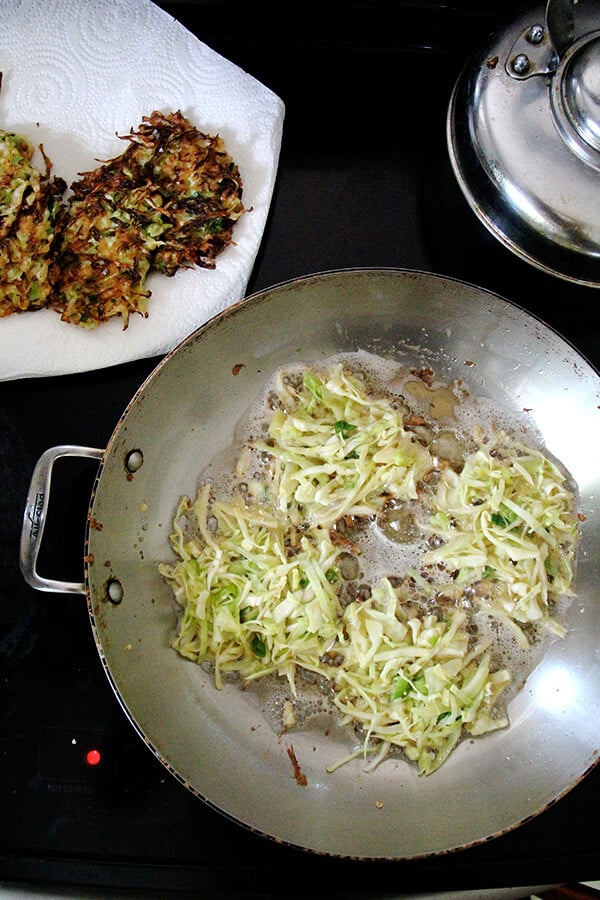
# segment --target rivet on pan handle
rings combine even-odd
[[[88,458],[100,460],[105,452],[101,449],[72,445],[59,445],[46,450],[38,459],[31,478],[22,528],[20,546],[20,567],[24,578],[30,586],[41,591],[85,594],[85,584],[45,578],[38,574],[36,567],[44,529],[46,512],[49,504],[52,469],[57,459],[67,456]]]

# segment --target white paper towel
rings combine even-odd
[[[120,317],[89,330],[62,322],[57,312],[46,310],[14,314],[0,319],[0,380],[80,372],[166,353],[209,318],[243,297],[263,234],[276,178],[285,109],[280,98],[237,66],[220,56],[149,0],[0,0],[0,67],[3,77],[0,99],[0,128],[27,136],[36,148],[40,142],[53,164],[53,173],[71,184],[80,174],[123,152],[127,144],[116,136],[126,134],[155,110],[180,111],[202,132],[220,135],[242,174],[244,206],[253,208],[235,224],[234,241],[218,258],[216,270],[199,269],[180,271],[172,278],[151,273],[147,283],[151,293],[148,319],[133,314],[125,331]],[[33,160],[42,168],[41,156]]]

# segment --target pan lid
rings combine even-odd
[[[485,226],[509,249],[538,268],[569,281],[600,288],[600,3],[596,0],[553,0],[522,13],[518,21],[493,38],[492,43],[465,68],[455,85],[448,110],[447,141],[453,170],[466,200]]]

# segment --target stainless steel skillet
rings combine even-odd
[[[132,723],[168,769],[194,793],[232,819],[270,838],[322,854],[369,859],[403,859],[447,852],[478,843],[515,828],[569,791],[597,762],[600,745],[600,561],[600,375],[561,336],[519,307],[474,286],[427,273],[396,269],[349,269],[301,277],[248,297],[192,334],[162,361],[131,400],[105,449],[55,447],[41,458],[33,478],[24,523],[21,560],[26,580],[41,590],[85,592],[94,636],[107,676]],[[168,536],[179,496],[195,492],[197,476],[207,463],[230,446],[237,425],[276,367],[296,361],[321,361],[335,353],[360,349],[396,358],[409,365],[430,366],[441,380],[463,379],[470,389],[515,413],[527,412],[550,452],[564,464],[577,482],[583,523],[577,570],[577,598],[568,612],[569,637],[555,642],[510,707],[510,728],[460,746],[436,774],[423,779],[405,762],[388,760],[374,772],[364,773],[360,759],[328,775],[324,767],[347,751],[336,739],[312,732],[275,735],[253,693],[231,686],[216,692],[206,672],[179,657],[169,646],[176,620],[172,600],[157,571],[157,563],[169,558]],[[54,456],[73,453],[99,457],[99,467],[89,509],[82,585],[41,579],[35,568]],[[308,783],[297,783],[288,752],[291,746]]]

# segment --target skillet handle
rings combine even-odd
[[[60,445],[48,449],[39,458],[32,475],[23,520],[20,545],[20,568],[25,581],[32,587],[42,591],[72,593],[85,593],[85,584],[45,578],[37,573],[36,566],[44,529],[46,513],[49,505],[52,470],[57,459],[67,456],[88,458],[101,460],[104,450],[74,445]]]

